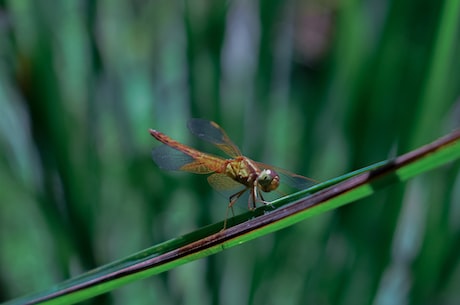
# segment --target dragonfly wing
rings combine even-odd
[[[241,189],[246,186],[241,184],[229,177],[223,174],[216,173],[211,175],[207,178],[209,183],[215,190],[220,191],[226,191],[230,190],[230,191],[234,190]]]
[[[318,182],[310,178],[295,174],[290,172],[283,169],[274,169],[279,173],[281,181],[283,181],[290,186],[298,190],[303,190],[308,188],[318,183]]]
[[[230,139],[225,132],[217,123],[203,119],[195,119],[197,118],[188,120],[187,125],[192,134],[203,140],[213,144],[230,156],[233,157],[241,156],[242,155],[239,149]]]
[[[157,147],[152,150],[152,158],[157,165],[162,169],[167,170],[179,170],[186,171],[199,174],[207,174],[215,171],[216,170],[205,165],[202,161],[195,159],[188,155],[184,153],[166,145],[162,145]]]
[[[274,166],[258,162],[254,162],[262,169],[266,168],[271,169],[277,172],[280,176],[280,183],[288,186],[297,190],[303,190],[308,188],[318,183],[318,182],[313,179],[293,173],[284,169]]]
[[[247,206],[249,198],[249,192],[245,192],[244,190],[248,190],[248,188],[229,177],[223,174],[216,173],[211,175],[207,178],[209,183],[219,194],[228,199],[240,192],[243,192],[237,199],[236,205],[242,208],[248,207]]]

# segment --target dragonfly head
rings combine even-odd
[[[257,182],[261,190],[265,192],[269,192],[274,190],[278,187],[280,182],[280,178],[277,172],[271,169],[265,169],[263,170],[262,170],[257,178]]]

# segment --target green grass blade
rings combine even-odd
[[[431,58],[428,73],[426,73],[426,78],[425,83],[422,87],[421,101],[419,106],[416,111],[418,119],[413,127],[414,133],[414,137],[413,141],[416,143],[432,133],[432,128],[433,124],[437,124],[445,111],[449,107],[449,103],[452,99],[453,95],[446,85],[451,81],[451,76],[452,63],[457,55],[456,50],[457,38],[459,33],[460,17],[460,1],[449,0],[444,2],[436,38],[433,49],[433,54]]]
[[[194,260],[202,258],[294,224],[305,219],[349,203],[372,194],[377,190],[388,185],[404,181],[425,172],[460,158],[460,129],[443,138],[392,160],[379,163],[317,185],[309,189],[283,198],[274,202],[272,206],[266,206],[229,219],[228,224],[231,226],[222,232],[223,222],[218,223],[205,227],[187,235],[170,240],[123,259],[104,266],[62,283],[44,292],[12,300],[5,304],[72,304],[112,290],[125,284],[157,274]]]

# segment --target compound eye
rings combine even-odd
[[[266,169],[262,170],[257,179],[258,184],[261,190],[265,192],[269,192],[276,189],[279,185],[279,179],[280,181],[279,175],[273,170],[269,169]]]

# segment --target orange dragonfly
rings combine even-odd
[[[149,129],[150,134],[165,145],[154,148],[152,152],[152,158],[159,167],[166,170],[179,170],[199,174],[211,174],[208,178],[208,182],[218,191],[234,189],[238,187],[243,188],[230,196],[228,208],[232,208],[235,203],[249,189],[248,209],[252,210],[256,208],[256,201],[265,204],[271,203],[265,201],[262,192],[269,192],[277,190],[281,182],[286,183],[297,189],[303,189],[316,183],[313,179],[291,173],[286,170],[254,161],[242,155],[239,149],[230,139],[225,132],[217,123],[203,119],[190,119],[187,125],[192,134],[203,140],[212,143],[232,158],[228,159],[202,152],[174,140],[168,136],[156,130]]]

